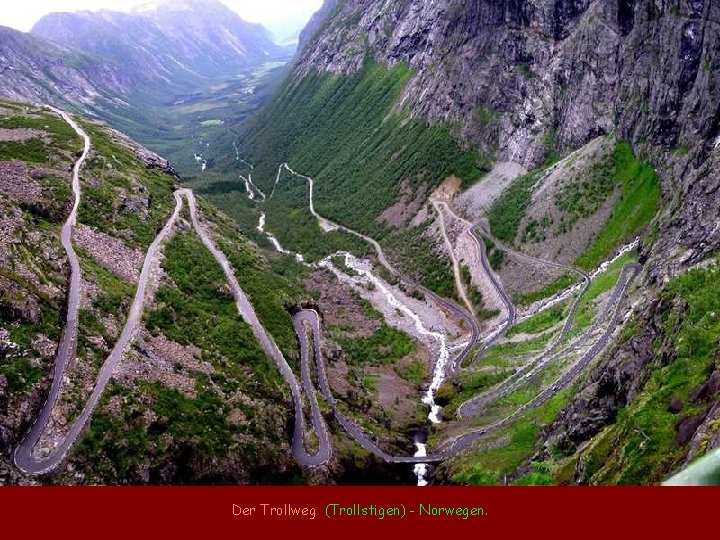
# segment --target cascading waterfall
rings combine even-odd
[[[284,249],[276,237],[271,233],[265,230],[266,222],[266,215],[264,212],[260,214],[259,223],[257,230],[265,235],[272,244],[276,250],[280,253],[294,256],[299,263],[304,263],[304,258],[301,254],[292,252]]]
[[[422,400],[423,404],[430,408],[429,421],[436,425],[441,423],[441,407],[435,402],[435,394],[445,381],[447,365],[450,357],[450,352],[445,334],[431,331],[423,323],[419,316],[398,299],[388,287],[355,257],[348,253],[339,253],[344,256],[346,266],[358,274],[358,277],[350,277],[343,273],[334,266],[329,258],[321,262],[320,266],[330,269],[340,280],[358,284],[363,282],[372,284],[377,291],[381,292],[388,304],[405,315],[413,321],[417,334],[428,338],[436,343],[438,348],[438,355],[431,383]],[[418,479],[418,486],[426,486],[427,464],[417,464],[414,468],[414,473]],[[427,444],[415,441],[416,450],[415,457],[427,457]]]
[[[441,423],[441,408],[436,402],[435,397],[436,393],[445,381],[450,354],[447,338],[444,334],[429,330],[418,315],[396,297],[390,289],[355,257],[348,252],[340,252],[326,258],[317,265],[309,265],[328,269],[341,281],[355,285],[364,283],[373,285],[376,291],[380,291],[389,305],[403,314],[413,321],[417,334],[436,343],[438,354],[431,382],[422,399],[422,403],[430,409],[428,418],[431,423],[436,425]],[[278,169],[276,178],[270,198],[272,198],[279,183],[283,169],[296,176],[308,181],[310,190],[309,203],[311,213],[318,221],[322,229],[327,232],[341,228],[316,213],[313,202],[313,182],[311,178],[298,174],[286,164],[282,164]],[[260,216],[258,230],[266,236],[278,252],[293,256],[301,263],[306,264],[302,255],[284,249],[276,237],[266,230],[266,215],[263,211]],[[413,471],[416,477],[418,486],[427,486],[428,464],[416,464]],[[350,276],[338,269],[332,262],[332,257],[344,256],[346,266],[358,275]],[[416,448],[415,457],[427,457],[427,445],[417,439],[414,443]]]

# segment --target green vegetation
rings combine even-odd
[[[45,373],[44,369],[35,365],[28,358],[17,358],[10,361],[3,361],[0,365],[0,374],[5,376],[8,384],[8,391],[11,393],[17,393],[26,391],[41,381]]]
[[[240,138],[246,142],[240,152],[256,165],[254,178],[268,191],[279,164],[287,160],[298,171],[316,179],[316,204],[318,212],[330,219],[376,237],[383,237],[389,232],[376,218],[397,200],[401,185],[433,187],[450,175],[461,177],[467,186],[478,179],[488,160],[472,152],[462,151],[442,125],[430,126],[393,110],[398,98],[413,74],[407,66],[399,65],[390,69],[368,60],[361,71],[347,78],[313,71],[300,81],[288,83],[275,101],[250,123]]]
[[[554,295],[571,287],[577,282],[577,278],[575,275],[565,274],[549,284],[537,290],[514,296],[514,302],[518,305],[529,305],[540,300],[554,296]]]
[[[510,186],[493,204],[489,211],[488,216],[492,232],[499,239],[509,243],[514,243],[521,223],[531,201],[534,188],[543,176],[547,168],[553,164],[552,159],[544,165],[514,180]]]
[[[596,305],[596,301],[600,295],[609,291],[616,285],[625,265],[635,260],[634,254],[626,254],[609,266],[607,270],[595,278],[592,282],[587,292],[580,301],[573,326],[569,338],[577,335],[591,325],[597,313]]]
[[[462,403],[486,389],[502,381],[512,374],[520,361],[529,355],[541,352],[548,344],[553,337],[551,333],[523,341],[502,343],[493,346],[478,360],[473,368],[465,371],[452,384],[446,383],[438,394],[438,400],[443,400],[446,404],[446,414],[453,415]],[[474,355],[470,354],[468,361],[472,361]]]
[[[555,206],[563,212],[558,231],[559,235],[571,231],[576,222],[595,214],[607,199],[614,193],[617,183],[614,168],[614,160],[612,154],[595,163],[582,175],[582,179],[565,182],[555,197]]]
[[[517,63],[517,69],[521,76],[527,79],[533,79],[537,77],[537,74],[525,63]]]
[[[252,483],[268,482],[267,478],[255,476],[262,460],[282,460],[283,456],[270,457],[284,435],[267,428],[267,422],[258,416],[252,407],[235,403],[234,408],[251,421],[241,424],[228,421],[230,404],[213,390],[210,378],[203,375],[198,378],[194,396],[189,396],[156,382],[142,382],[132,391],[112,381],[103,397],[101,404],[93,416],[86,435],[71,458],[76,462],[91,462],[93,479],[122,484],[144,483],[143,471],[150,471],[152,483],[181,485],[201,481],[207,484],[234,484],[238,480],[230,476],[215,475],[204,477],[208,470],[215,471],[220,461],[237,460],[241,461],[240,469],[254,477]],[[113,399],[123,404],[118,412],[110,413],[107,406]],[[163,473],[162,467],[169,461],[177,466]],[[148,424],[149,410],[153,420]]]
[[[621,185],[622,191],[620,198],[611,215],[588,250],[577,259],[576,264],[587,269],[593,269],[610,257],[613,251],[639,234],[650,222],[658,211],[661,193],[659,181],[656,173],[652,167],[639,161],[634,155],[630,145],[626,143],[621,143],[616,146],[615,157],[615,179]]]
[[[18,160],[30,163],[43,164],[49,162],[49,153],[44,142],[36,137],[23,142],[9,141],[0,141],[0,160],[6,161],[13,160]]]
[[[546,240],[549,227],[553,224],[553,218],[548,214],[546,214],[539,220],[533,218],[529,220],[522,235],[522,243],[537,243]]]
[[[283,482],[286,475],[269,465],[297,473],[286,450],[289,418],[285,386],[275,366],[265,356],[249,328],[238,314],[221,269],[196,237],[181,230],[166,247],[163,266],[168,278],[159,288],[156,306],[149,306],[145,318],[149,330],[186,346],[195,359],[167,358],[171,369],[153,368],[112,381],[88,427],[88,435],[70,457],[77,470],[86,470],[88,483],[237,483],[240,478],[250,483]],[[9,293],[20,292],[18,299],[41,312],[37,325],[13,317],[0,323],[19,348],[7,356],[0,350],[0,374],[7,376],[7,403],[17,408],[40,390],[41,381],[51,372],[52,358],[43,356],[50,345],[37,340],[40,334],[57,343],[63,325],[64,295],[67,282],[59,238],[61,218],[66,216],[71,195],[67,180],[52,175],[52,169],[68,171],[79,148],[77,135],[57,118],[36,117],[0,119],[6,129],[25,127],[44,130],[43,141],[56,141],[55,124],[61,129],[68,152],[47,142],[51,165],[33,181],[42,188],[42,196],[33,205],[22,205],[0,194],[0,208],[20,208],[17,234],[24,242],[8,245],[9,256],[0,262],[0,281],[13,280],[19,287],[0,287],[3,307]],[[174,177],[147,168],[124,141],[106,128],[93,124],[83,124],[93,140],[93,150],[82,174],[83,188],[80,222],[124,240],[129,246],[144,249],[154,238],[174,207]],[[304,270],[284,256],[263,260],[255,247],[240,237],[233,223],[198,201],[202,215],[212,221],[216,242],[227,254],[262,321],[291,359],[298,353],[289,310],[305,294],[299,286]],[[123,323],[135,288],[104,268],[89,254],[76,245],[89,298],[80,311],[78,355],[62,397],[70,421],[87,396],[83,386],[105,359]],[[53,482],[76,482],[74,475],[61,473]],[[147,363],[138,349],[127,354]]]
[[[458,380],[452,383],[446,383],[436,395],[436,399],[438,403],[444,404],[444,414],[450,417],[454,416],[461,405],[469,399],[491,388],[506,379],[513,372],[510,370],[468,370],[463,372]]]
[[[239,283],[252,303],[260,320],[282,350],[290,356],[297,351],[297,342],[288,308],[299,305],[303,299],[307,299],[307,294],[300,283],[308,271],[289,257],[276,257],[266,262],[259,254],[238,232],[233,222],[200,200],[199,208],[203,216],[214,224],[216,245],[224,252],[234,269]]]
[[[595,448],[602,444],[603,459],[592,459],[593,453],[582,456],[594,466],[589,470],[592,483],[644,484],[663,481],[684,462],[688,448],[677,444],[678,424],[684,420],[707,411],[708,403],[690,401],[690,394],[708,379],[711,373],[720,367],[717,363],[718,345],[720,341],[720,272],[717,264],[708,269],[696,269],[674,279],[663,292],[664,302],[672,308],[662,314],[662,338],[656,345],[664,351],[653,363],[653,371],[647,383],[630,405],[620,411],[616,424],[598,436]],[[673,398],[685,405],[680,414],[674,415],[667,408]],[[707,446],[701,446],[701,456]]]
[[[423,234],[431,223],[428,221],[420,227],[403,230],[394,233],[384,242],[388,252],[392,253],[393,259],[403,271],[404,274],[421,283],[430,290],[444,298],[458,299],[452,265],[448,257],[444,256],[437,252],[437,247],[432,240]]]
[[[501,269],[503,264],[505,260],[505,252],[497,247],[497,246],[493,240],[487,237],[483,236],[483,240],[487,254],[489,262],[492,268],[497,271]]]
[[[550,473],[551,468],[548,463],[540,462],[531,462],[531,472],[524,475],[513,482],[513,485],[518,486],[544,486],[553,485],[554,483],[553,479]]]
[[[475,114],[475,120],[480,124],[485,126],[489,125],[493,123],[497,120],[498,116],[497,111],[487,106],[483,106],[476,109]]]
[[[225,181],[238,178],[235,167],[235,154],[232,144],[237,135],[234,131],[234,127],[241,124],[260,109],[273,95],[285,73],[284,62],[268,62],[262,65],[249,65],[225,79],[209,79],[205,81],[192,81],[192,92],[182,92],[182,99],[172,103],[166,93],[132,96],[132,107],[107,104],[97,111],[105,121],[169,160],[180,172],[184,182],[192,187],[199,193],[206,182]],[[194,152],[202,153],[208,161],[208,169],[203,172],[194,159]],[[253,93],[244,92],[249,87],[255,88]]]
[[[508,338],[520,334],[537,334],[545,331],[555,326],[564,320],[567,303],[563,303],[552,307],[514,326],[508,333]]]
[[[162,286],[156,293],[157,307],[146,314],[145,319],[149,332],[162,333],[172,340],[183,345],[194,345],[205,351],[204,359],[211,362],[226,374],[223,380],[216,377],[215,382],[229,391],[234,390],[237,384],[247,376],[246,368],[252,368],[257,384],[277,384],[280,376],[276,368],[266,357],[249,328],[240,317],[232,297],[225,291],[226,283],[224,273],[198,239],[188,234],[175,236],[168,244],[165,251],[166,255],[163,266],[176,287]]]
[[[471,271],[465,263],[460,263],[460,269],[461,277],[469,300],[476,313],[482,312],[484,309],[484,298],[482,294],[473,284]]]
[[[172,177],[159,171],[147,169],[131,150],[113,139],[111,132],[95,124],[83,124],[84,128],[92,139],[92,153],[85,166],[81,175],[83,182],[83,195],[79,212],[79,221],[109,235],[120,238],[131,244],[145,249],[149,246],[169,217],[175,205],[173,194],[175,183]],[[148,202],[137,208],[122,203],[125,197]]]
[[[66,277],[56,259],[48,257],[48,253],[62,253],[60,242],[60,223],[64,221],[71,196],[66,180],[62,180],[48,172],[40,177],[34,178],[32,182],[41,188],[40,196],[32,203],[24,203],[0,193],[0,220],[10,217],[10,227],[4,231],[17,239],[3,245],[3,256],[0,262],[0,328],[14,345],[8,349],[0,345],[0,374],[6,378],[7,385],[0,408],[17,406],[21,395],[33,393],[51,368],[52,359],[43,357],[35,348],[34,344],[41,335],[55,342],[60,338],[63,304],[62,294],[56,295],[54,291],[63,291],[66,284]],[[73,150],[77,147],[78,137],[62,120],[39,109],[2,101],[0,129],[42,129],[41,138],[34,138],[24,141],[0,143],[0,160],[16,160],[28,163],[30,171],[33,163],[51,163],[52,167],[64,171],[69,169],[73,161]],[[21,315],[28,310],[33,314],[29,317]],[[17,215],[17,230],[12,224]]]
[[[267,215],[266,228],[278,238],[285,249],[302,254],[308,262],[316,262],[334,253],[346,251],[362,257],[373,249],[367,242],[353,235],[340,231],[324,232],[319,225],[316,217],[311,214],[309,207],[309,188],[305,179],[295,177],[285,171],[272,199],[266,204],[265,210]]]
[[[100,292],[93,301],[93,308],[102,313],[110,313],[122,318],[124,309],[128,308],[135,292],[135,286],[121,279],[95,261],[90,254],[77,246],[75,249],[81,261],[83,278],[99,287]]]
[[[41,111],[31,111],[32,116],[12,116],[0,118],[0,128],[9,129],[31,129],[41,132],[43,138],[49,138],[49,144],[52,148],[54,153],[60,150],[64,152],[78,153],[83,149],[82,141],[72,127],[56,114],[43,110]],[[40,152],[47,156],[47,147]],[[40,163],[47,161],[47,158]],[[41,142],[40,139],[35,139]]]
[[[358,365],[374,366],[391,365],[412,353],[416,346],[412,339],[406,334],[384,324],[369,337],[357,338],[350,338],[337,328],[332,331],[334,339],[343,350],[351,364]]]
[[[542,351],[547,345],[553,336],[548,334],[524,341],[503,343],[492,346],[481,360],[481,364],[502,367],[512,366],[516,363],[517,357],[525,354]]]
[[[488,448],[479,447],[477,452],[452,460],[452,481],[457,484],[472,485],[495,485],[505,483],[508,476],[513,475],[518,468],[529,461],[535,452],[540,429],[554,420],[558,413],[566,404],[571,392],[565,391],[558,394],[543,405],[526,413],[510,426],[501,430],[487,441]],[[539,476],[518,478],[518,485],[539,484],[547,484],[547,477],[543,475],[545,468],[542,464],[531,464],[532,468]]]
[[[427,381],[428,375],[427,365],[422,360],[415,360],[403,365],[399,365],[395,366],[395,371],[401,378],[418,386],[422,385]]]

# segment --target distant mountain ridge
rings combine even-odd
[[[12,98],[41,102],[51,101],[59,104],[86,105],[92,104],[101,96],[109,97],[121,94],[132,85],[131,78],[113,64],[75,50],[53,44],[31,35],[20,32],[10,28],[0,27],[0,95]]]
[[[184,0],[180,2],[158,3],[130,13],[108,11],[68,13],[52,13],[42,18],[31,31],[33,35],[64,47],[73,48],[95,55],[120,66],[128,77],[154,86],[173,87],[197,83],[205,78],[230,75],[239,69],[250,64],[287,57],[287,51],[273,42],[269,32],[260,25],[248,23],[222,3],[214,0]]]

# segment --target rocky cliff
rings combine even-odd
[[[359,193],[371,182],[366,147],[388,149],[388,162],[401,161],[414,147],[413,164],[394,176],[383,169],[382,179],[393,184],[396,206],[376,215],[376,224],[366,230],[379,231],[377,224],[394,209],[406,211],[414,197],[423,200],[428,186],[410,181],[414,174],[439,183],[442,172],[414,161],[422,152],[409,137],[395,147],[387,132],[398,133],[413,123],[446,128],[462,148],[483,158],[475,163],[510,162],[528,170],[566,155],[559,173],[572,177],[578,157],[587,153],[588,144],[602,136],[628,142],[636,154],[657,170],[662,191],[661,209],[651,228],[643,229],[640,256],[645,268],[642,290],[634,294],[635,310],[632,326],[594,367],[553,423],[541,436],[547,443],[537,459],[576,459],[556,479],[586,482],[655,482],[683,464],[683,460],[716,445],[715,398],[696,398],[714,386],[718,328],[702,314],[715,312],[697,297],[695,287],[713,275],[712,262],[720,244],[720,177],[718,173],[720,117],[719,69],[720,4],[701,0],[458,0],[421,1],[349,0],[327,2],[303,35],[304,46],[285,90],[254,127],[245,130],[248,154],[262,161],[273,155],[295,160],[320,178],[317,198],[324,211],[339,220],[355,218],[348,207],[336,213],[340,172],[348,169]],[[383,79],[393,104],[375,131],[364,130],[359,99],[347,99],[348,87],[361,86],[367,96]],[[353,139],[323,125],[320,119],[341,109],[363,135],[354,159],[339,167],[337,156]],[[702,352],[685,350],[677,317],[705,321]],[[602,473],[585,467],[594,450],[604,452],[616,448],[612,463]],[[600,226],[619,212],[608,203],[584,227],[596,238]],[[473,190],[492,203],[493,198],[482,190],[498,190],[495,175]],[[509,240],[530,245],[547,239],[528,241],[528,216],[523,216],[525,231]],[[316,138],[317,147],[332,148],[329,158],[319,152],[303,162]],[[671,392],[658,390],[676,382],[682,369],[688,369],[685,380]],[[618,146],[611,168],[617,175],[622,167]],[[391,86],[405,69],[411,73],[406,84]],[[544,207],[537,191],[529,208]],[[626,419],[655,418],[639,427]],[[536,187],[553,177],[529,177]],[[616,193],[606,200],[621,204],[626,196]],[[303,149],[295,151],[295,138],[302,131]],[[274,116],[283,117],[282,128],[272,128]],[[267,143],[271,139],[286,140],[284,148]],[[538,214],[535,226],[555,216]],[[646,442],[634,440],[636,432],[648,433]],[[590,162],[588,170],[599,171],[603,164]],[[292,123],[304,114],[302,130]],[[473,174],[466,168],[463,177],[472,181]],[[558,253],[568,247],[561,242],[555,247]],[[405,120],[394,126],[393,114]],[[461,170],[460,162],[452,162],[451,168]],[[664,457],[653,461],[652,450]]]
[[[76,107],[91,106],[101,99],[123,95],[132,83],[133,79],[115,66],[77,51],[49,43],[41,39],[8,28],[0,27],[0,60],[2,64],[0,82],[0,95],[12,98],[40,102],[51,102]]]
[[[368,56],[389,66],[407,63],[416,73],[396,105],[411,110],[415,117],[450,123],[459,139],[482,148],[500,161],[516,161],[530,168],[542,161],[550,149],[563,153],[578,148],[599,135],[613,133],[639,147],[660,169],[676,222],[665,248],[675,251],[693,250],[691,258],[698,259],[718,247],[720,231],[717,227],[717,177],[713,174],[714,154],[720,119],[717,55],[720,6],[708,1],[521,0],[517,1],[488,0],[421,2],[350,1],[326,3],[325,29],[307,46],[295,74],[299,78],[313,69],[346,74],[358,71]]]

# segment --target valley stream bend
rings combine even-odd
[[[61,233],[61,241],[70,265],[66,323],[56,355],[52,382],[47,398],[35,422],[14,453],[14,462],[20,470],[33,475],[46,474],[56,469],[65,459],[81,437],[108,384],[133,340],[141,319],[152,277],[159,265],[163,244],[171,235],[187,202],[193,230],[223,270],[235,301],[239,316],[249,325],[256,340],[278,369],[290,390],[294,408],[294,428],[291,444],[294,458],[302,467],[318,467],[328,463],[333,453],[331,437],[320,407],[312,376],[313,362],[320,392],[337,422],[362,448],[388,463],[423,465],[440,462],[466,449],[471,444],[497,427],[476,428],[455,439],[433,456],[393,456],[381,449],[371,436],[340,411],[329,383],[322,351],[320,315],[315,311],[304,309],[294,315],[293,321],[300,347],[300,374],[298,378],[272,337],[263,326],[247,296],[241,288],[231,265],[224,253],[218,249],[200,218],[193,191],[179,188],[175,193],[175,209],[170,217],[147,251],[133,301],[120,337],[102,366],[92,391],[81,412],[72,424],[64,437],[47,455],[39,456],[36,448],[48,426],[61,393],[63,380],[69,364],[76,354],[81,290],[81,271],[79,259],[71,244],[81,200],[80,172],[91,150],[91,140],[85,131],[65,112],[52,109],[64,119],[84,141],[84,150],[73,167],[72,182],[74,205]],[[624,272],[616,287],[608,309],[615,312],[609,316],[613,322],[597,344],[553,386],[500,423],[504,425],[521,412],[542,403],[571,382],[581,369],[595,357],[607,343],[620,313],[621,299],[639,268],[633,267]],[[459,356],[466,357],[481,339],[478,323],[455,304],[426,291],[441,305],[470,323],[472,339]],[[323,220],[326,225],[340,228],[373,244],[383,265],[396,275],[377,242],[356,232]],[[317,437],[316,449],[309,450],[305,442],[309,428]]]

